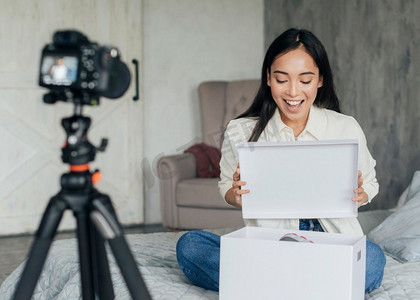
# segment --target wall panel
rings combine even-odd
[[[377,161],[377,177],[380,184],[380,193],[368,208],[389,208],[395,205],[398,197],[411,180],[415,170],[420,170],[420,72],[420,2],[415,0],[394,1],[390,0],[329,1],[325,0],[311,1],[297,0],[265,0],[265,44],[266,48],[277,35],[291,27],[305,28],[314,32],[323,43],[327,50],[335,77],[335,85],[342,104],[343,112],[356,118],[365,132],[372,155]]]

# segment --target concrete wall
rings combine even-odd
[[[415,170],[420,170],[420,9],[420,1],[412,0],[397,1],[389,0],[330,1],[326,0],[311,1],[297,0],[264,0],[265,26],[265,46],[267,47],[275,37],[290,27],[306,28],[314,32],[323,43],[327,50],[335,77],[335,83],[344,113],[355,117],[363,128],[366,135],[371,153],[377,161],[377,177],[380,184],[380,193],[368,208],[388,208],[394,206],[404,188],[409,184]]]
[[[142,163],[145,179],[145,211],[146,223],[160,223],[159,183],[154,169],[158,158],[164,155],[180,153],[201,139],[201,130],[198,99],[198,86],[201,82],[209,80],[232,80],[258,78],[264,50],[263,21],[263,0],[205,0],[201,1],[189,0],[167,1],[143,0],[143,33],[142,98],[144,102],[144,133],[145,157]]]

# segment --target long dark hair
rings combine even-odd
[[[261,81],[259,89],[250,107],[244,113],[236,118],[246,117],[257,118],[258,120],[248,141],[257,141],[269,121],[274,114],[277,106],[272,96],[270,88],[267,84],[267,72],[269,72],[274,61],[279,55],[303,46],[307,52],[314,60],[319,70],[319,74],[323,80],[323,85],[319,89],[314,103],[317,107],[330,109],[340,113],[340,107],[339,100],[335,92],[332,73],[326,51],[322,44],[314,34],[308,30],[291,28],[284,32],[278,37],[273,42],[268,49],[265,56],[261,72]]]

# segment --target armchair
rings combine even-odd
[[[197,178],[197,170],[195,157],[190,153],[161,157],[158,163],[158,168],[160,184],[161,211],[163,226],[174,229],[196,229],[211,228],[234,227],[243,225],[241,210],[227,204],[221,196],[217,184],[220,178]],[[227,81],[214,81],[200,83],[199,90],[200,111],[202,124],[202,141],[207,144],[220,149],[223,132],[228,122],[246,110],[250,105],[259,87],[259,80]]]

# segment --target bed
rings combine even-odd
[[[359,220],[365,233],[369,233],[368,238],[374,240],[385,250],[387,261],[382,286],[364,297],[367,299],[420,299],[420,171],[417,171],[403,203],[395,212],[386,210],[370,211],[359,213]],[[200,288],[191,284],[179,268],[176,259],[175,247],[177,240],[186,232],[172,233],[161,233],[126,235],[127,240],[153,299],[166,299],[170,300],[179,299],[187,300],[200,299],[218,299],[218,293]],[[79,285],[80,279],[77,255],[77,240],[73,239],[54,241],[32,299],[55,299],[60,300],[81,299]],[[130,299],[128,291],[112,255],[109,258],[116,299]],[[3,283],[0,289],[0,299],[11,299],[17,281],[24,265],[20,265]],[[237,228],[210,230],[218,234],[225,234]],[[403,232],[395,232],[399,227]],[[403,221],[407,226],[401,226]]]

